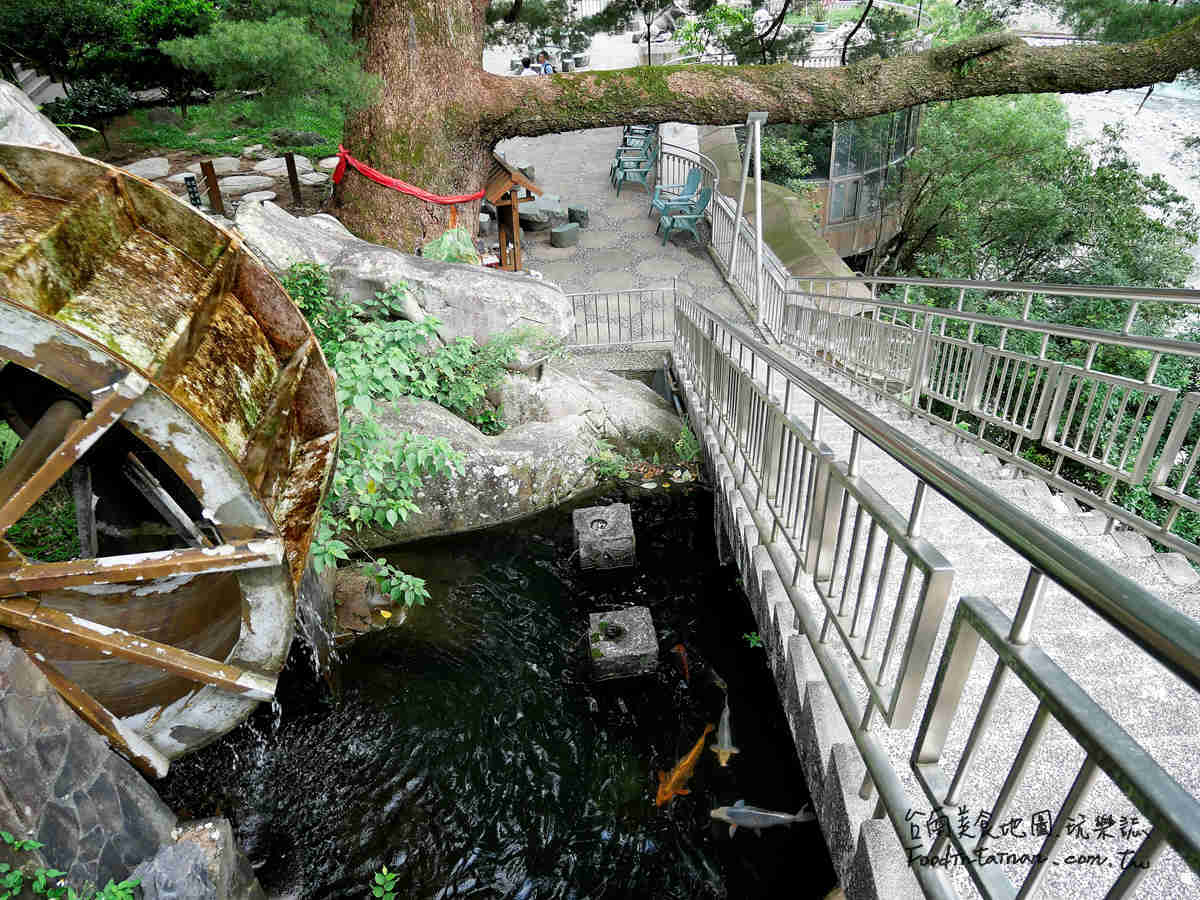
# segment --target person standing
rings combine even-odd
[[[528,56],[521,59],[522,65],[522,69],[518,74],[521,76],[533,76],[540,73],[532,67],[532,61]]]
[[[555,69],[553,65],[549,60],[547,52],[543,50],[537,54],[537,66],[535,70],[537,74],[549,75],[555,73]]]

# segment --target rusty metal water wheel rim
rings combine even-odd
[[[102,552],[83,526],[82,559],[39,563],[0,538],[0,619],[71,704],[145,771],[164,775],[169,760],[209,742],[242,721],[259,701],[271,698],[294,632],[295,598],[336,456],[337,414],[329,370],[306,322],[278,283],[237,238],[146,181],[97,161],[29,147],[0,144],[0,363],[0,405],[24,441],[0,474],[0,536],[63,477],[82,484],[97,476],[96,495],[145,498],[166,526],[163,549],[131,553]],[[86,520],[95,501],[89,487],[76,510]]]

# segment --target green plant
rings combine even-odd
[[[630,477],[629,467],[631,460],[616,451],[612,444],[602,440],[596,440],[596,452],[587,457],[586,462],[592,469],[598,481],[604,481],[614,479],[626,479]]]
[[[106,147],[108,142],[105,130],[112,119],[132,108],[137,100],[125,85],[114,80],[109,75],[102,75],[96,78],[79,80],[70,84],[65,97],[45,104],[42,109],[43,113],[52,119],[85,122],[97,127]]]
[[[679,440],[674,444],[674,448],[681,462],[687,463],[699,460],[701,447],[696,437],[686,422],[682,427]]]
[[[134,900],[133,890],[140,884],[140,879],[128,879],[118,883],[111,880],[98,891],[87,890],[79,892],[61,879],[66,873],[56,869],[39,867],[28,870],[15,867],[7,863],[0,863],[0,900],[11,900],[20,896],[27,889],[35,896],[45,897],[51,900]],[[9,832],[0,830],[0,839],[11,850],[17,853],[32,852],[45,846],[38,841],[30,839],[18,839]]]
[[[763,646],[763,640],[757,631],[754,632],[744,633],[743,638],[747,643],[750,648],[758,648]]]
[[[382,900],[394,900],[397,896],[395,889],[398,878],[398,873],[390,872],[385,865],[374,877],[371,892],[372,897]]]
[[[530,329],[498,337],[480,346],[467,337],[436,346],[438,321],[430,317],[417,324],[400,318],[412,305],[405,285],[397,284],[377,293],[371,306],[371,317],[344,297],[336,296],[327,268],[306,263],[291,267],[283,283],[309,321],[325,355],[338,376],[336,398],[342,412],[339,460],[311,552],[317,572],[350,558],[351,545],[341,538],[361,529],[395,527],[419,509],[413,499],[423,477],[460,471],[462,456],[444,440],[408,432],[388,433],[376,420],[377,411],[408,396],[434,401],[493,435],[503,429],[503,420],[485,403],[485,393],[499,383],[522,343],[537,334]],[[370,566],[382,592],[398,604],[422,604],[429,595],[422,579],[407,574],[388,563],[375,559]]]
[[[817,2],[812,14],[812,20],[817,23],[824,23],[828,22],[829,16],[829,12],[823,2]]]

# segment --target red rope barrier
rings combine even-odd
[[[379,184],[429,202],[444,205],[450,205],[478,200],[485,195],[484,189],[470,195],[448,196],[436,195],[402,181],[383,174],[354,158],[343,146],[339,145],[337,156],[339,160],[332,177],[335,184],[340,182],[345,175],[347,165],[351,166],[361,174]]]

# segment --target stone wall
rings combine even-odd
[[[131,765],[110,750],[106,741],[81,720],[59,696],[25,654],[0,633],[0,828],[20,838],[31,838],[45,844],[39,852],[17,856],[0,849],[0,861],[18,865],[29,862],[62,870],[74,888],[126,878],[143,859],[154,856],[162,844],[169,843],[177,818]]]

